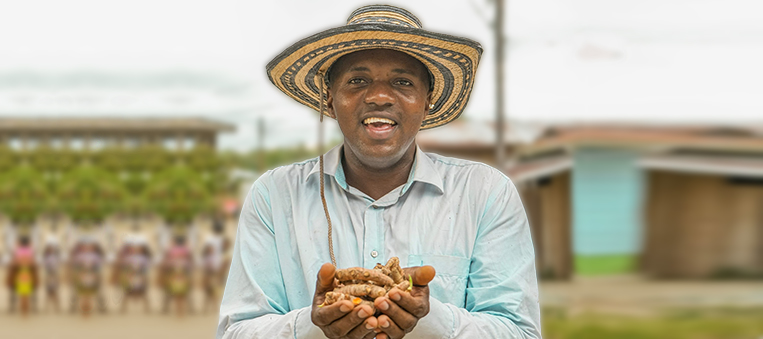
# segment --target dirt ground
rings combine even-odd
[[[78,313],[70,313],[68,303],[70,292],[64,287],[61,292],[61,310],[56,312],[46,304],[44,298],[37,300],[37,311],[25,317],[17,313],[9,313],[8,290],[4,288],[0,292],[0,339],[93,339],[97,338],[120,339],[138,338],[143,339],[164,338],[202,339],[214,338],[217,322],[218,305],[208,309],[206,313],[202,312],[202,294],[197,289],[193,295],[193,312],[179,317],[172,308],[169,314],[162,313],[162,294],[155,288],[150,290],[149,297],[150,313],[145,314],[143,304],[139,301],[128,301],[126,311],[122,314],[122,306],[125,301],[115,289],[110,286],[104,290],[104,298],[107,312],[101,313],[96,311],[86,317]]]
[[[7,339],[93,339],[98,338],[119,339],[146,338],[144,339],[161,338],[206,339],[214,337],[217,320],[217,315],[193,315],[182,318],[160,314],[146,315],[137,312],[126,315],[116,314],[97,315],[87,318],[79,316],[47,314],[38,314],[25,318],[18,315],[8,315],[7,313],[0,315],[0,338]]]
[[[748,308],[763,307],[763,281],[703,281],[681,280],[669,281],[650,280],[634,275],[621,275],[623,276],[579,277],[569,282],[542,282],[540,288],[540,300],[543,307],[564,309],[574,314],[588,312],[642,316],[649,316],[659,311],[673,309],[734,308]]]
[[[701,281],[651,281],[635,276],[578,277],[569,282],[542,282],[540,288],[541,305],[546,308],[564,309],[571,314],[593,312],[638,316],[649,316],[660,310],[680,308],[763,307],[763,281],[729,281],[723,282]],[[125,315],[119,312],[123,301],[117,293],[110,289],[105,293],[108,310],[106,314],[93,313],[89,318],[67,312],[57,313],[42,309],[37,313],[24,318],[17,314],[8,314],[8,291],[4,289],[0,292],[0,339],[36,339],[101,338],[118,339],[139,338],[143,339],[160,338],[213,338],[217,321],[216,311],[201,313],[201,294],[197,292],[194,296],[195,313],[181,317],[161,313],[161,296],[156,289],[151,291],[151,314],[144,314],[141,304],[131,302]],[[38,300],[38,307],[44,308],[43,300]]]

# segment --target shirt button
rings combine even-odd
[[[378,256],[378,252],[374,250],[375,251],[373,251],[369,254],[374,258],[376,258]]]

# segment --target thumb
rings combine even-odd
[[[431,282],[436,274],[435,270],[433,266],[426,265],[422,266],[415,270],[412,276],[413,285],[420,286],[424,286]]]
[[[334,277],[336,268],[330,263],[326,263],[321,266],[317,276],[316,287],[316,295],[321,294],[321,295],[328,291],[333,289]]]

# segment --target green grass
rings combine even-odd
[[[619,274],[631,272],[634,270],[635,266],[636,256],[627,254],[619,255],[576,255],[574,261],[576,275],[600,275]]]
[[[709,311],[687,310],[661,314],[650,318],[591,314],[569,317],[561,310],[551,310],[545,309],[542,318],[544,339],[679,339],[754,339],[763,338],[763,309],[731,310],[713,310]]]

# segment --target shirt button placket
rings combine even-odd
[[[371,205],[367,210],[365,216],[365,242],[364,246],[366,250],[365,252],[363,265],[367,268],[373,268],[378,261],[377,257],[380,255],[382,240],[379,235],[383,235],[383,231],[381,223],[381,214],[384,209],[376,205]]]

